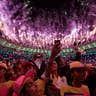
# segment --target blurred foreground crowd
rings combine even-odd
[[[17,59],[13,61],[10,60],[13,58],[10,58],[4,59],[3,56],[0,56],[0,96],[96,96],[96,67],[91,64],[86,64],[86,65],[81,62],[77,60],[76,62],[76,60],[69,63],[69,59],[64,60],[61,56],[57,56],[57,55],[61,50],[61,45],[55,44],[52,49],[51,51],[51,55],[48,60],[46,60],[46,56],[44,54],[38,53],[33,54],[32,58],[29,60]]]

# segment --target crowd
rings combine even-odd
[[[0,58],[0,96],[96,96],[96,67],[91,64],[83,64],[83,62],[79,61],[78,58],[73,61],[69,61],[70,59],[68,58],[67,57],[65,61],[61,56],[56,55],[61,51],[61,45],[59,44],[55,44],[52,49],[51,51],[51,55],[47,61],[45,55],[40,53],[36,53],[32,55],[32,58],[28,59],[20,58],[12,60],[13,58],[10,56],[9,58],[5,59],[1,55]]]

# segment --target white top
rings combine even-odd
[[[67,80],[65,76],[61,77],[59,75],[57,81],[53,80],[53,85],[57,86],[55,87],[59,89],[67,85],[68,85],[67,82]]]
[[[62,77],[58,76],[58,78],[54,77],[56,78],[52,78],[52,74],[50,74],[50,79],[53,80],[53,85],[55,85],[55,87],[59,89],[67,85],[68,85],[67,80],[65,76]],[[43,79],[47,77],[45,77],[45,71],[44,74],[41,76]]]
[[[35,63],[37,66],[39,70],[41,67],[42,61],[40,59],[36,59],[35,62]]]

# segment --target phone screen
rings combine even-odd
[[[60,40],[56,40],[55,39],[54,44],[59,45],[60,45]]]

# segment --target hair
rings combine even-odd
[[[20,90],[19,96],[24,96],[25,92],[26,93],[25,87],[24,85],[21,91]]]
[[[55,61],[57,64],[57,72],[59,75],[59,66],[55,59],[54,59],[52,63]]]
[[[1,66],[0,67],[0,68],[4,69],[7,73],[7,69]]]
[[[60,58],[62,57],[58,56],[57,56],[54,61],[56,61],[56,62],[58,65],[59,66],[61,61]]]
[[[5,78],[7,81],[11,79],[10,78],[14,77],[13,76],[12,72],[6,72],[5,77]]]
[[[70,72],[73,73],[75,68],[71,68],[73,69],[70,69]]]

